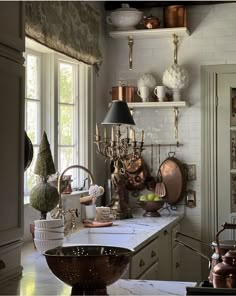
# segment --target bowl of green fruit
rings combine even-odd
[[[165,199],[163,199],[159,196],[154,193],[147,193],[149,194],[144,194],[138,197],[138,204],[139,204],[141,208],[145,210],[145,212],[143,215],[143,216],[148,217],[157,217],[161,216],[159,212],[157,211],[160,210],[162,208],[165,202]]]

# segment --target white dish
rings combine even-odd
[[[53,232],[47,231],[35,230],[34,235],[35,239],[44,240],[48,240],[63,239],[64,237],[64,233],[62,232]]]
[[[64,233],[64,226],[59,226],[61,227],[51,228],[41,228],[35,227],[35,231],[45,231],[55,233],[53,232],[58,233]]]
[[[134,30],[136,25],[142,20],[143,12],[138,10],[134,8],[130,8],[128,4],[123,4],[121,8],[114,10],[116,11],[111,12],[110,16],[107,16],[107,23],[115,26],[117,30]]]
[[[55,228],[60,227],[64,225],[64,223],[63,219],[52,219],[50,220],[35,220],[34,223],[35,227],[38,228],[47,228],[45,229],[51,228]]]
[[[35,246],[40,253],[44,253],[47,250],[55,248],[59,246],[62,246],[64,240],[62,239],[48,240],[44,240],[34,239]]]

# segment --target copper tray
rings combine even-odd
[[[174,205],[182,199],[184,195],[186,189],[187,175],[184,166],[181,161],[174,157],[168,157],[167,159],[163,161],[160,167],[160,170],[162,175],[162,179],[166,187],[166,193],[167,191],[166,199],[167,203],[171,205]]]

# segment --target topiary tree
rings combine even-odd
[[[42,138],[39,148],[39,150],[35,164],[34,173],[40,177],[40,182],[31,189],[30,196],[30,205],[41,213],[41,219],[46,219],[47,212],[51,211],[58,204],[59,198],[59,194],[56,188],[47,182],[49,176],[56,173],[55,166],[53,161],[51,152],[50,145],[47,138],[46,132],[44,132]]]

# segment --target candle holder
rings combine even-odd
[[[141,132],[141,141],[137,141],[135,131],[132,127],[126,127],[126,133],[121,134],[121,125],[134,125],[135,123],[125,101],[114,101],[113,102],[102,124],[107,125],[112,125],[111,130],[111,136],[107,138],[107,131],[105,126],[104,131],[104,135],[102,139],[99,130],[98,125],[96,125],[96,136],[95,143],[97,147],[97,152],[108,160],[113,163],[114,170],[111,174],[112,188],[112,199],[110,205],[112,213],[117,219],[123,219],[132,217],[131,211],[125,187],[126,183],[126,169],[130,164],[130,163],[139,159],[144,149],[144,131]]]

